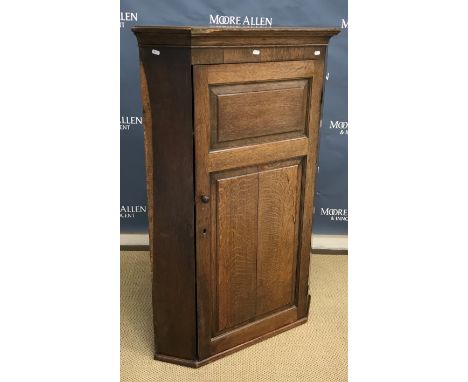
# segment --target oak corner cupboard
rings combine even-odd
[[[306,322],[309,308],[308,282],[311,226],[325,59],[329,39],[340,31],[336,28],[237,28],[159,27],[133,27],[139,45],[141,88],[143,106],[150,245],[153,281],[153,301],[156,359],[194,367],[198,367],[242,348]]]

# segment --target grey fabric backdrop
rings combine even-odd
[[[266,17],[273,26],[290,26],[339,27],[343,29],[339,35],[331,39],[329,49],[319,156],[319,170],[317,180],[313,232],[319,234],[347,234],[347,189],[348,97],[347,93],[348,85],[348,39],[347,33],[348,23],[347,0],[263,0],[259,1],[245,0],[232,1],[222,0],[121,0],[120,26],[121,48],[121,114],[120,118],[121,150],[121,233],[147,233],[146,200],[142,115],[139,82],[139,67],[137,43],[130,27],[136,25],[210,25],[210,14],[213,20],[217,15],[249,17]]]

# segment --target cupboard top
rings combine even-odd
[[[195,47],[200,46],[235,46],[302,45],[327,45],[330,38],[340,32],[339,28],[286,27],[271,27],[259,28],[237,27],[217,27],[219,28],[187,26],[181,27],[157,26],[137,26],[131,29],[135,34],[138,40],[140,46],[158,45]]]

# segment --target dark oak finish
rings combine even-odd
[[[144,110],[145,142],[147,176],[150,244],[153,263],[153,302],[156,352],[181,358],[194,359],[197,354],[196,306],[195,285],[195,249],[194,245],[193,172],[192,103],[190,59],[190,51],[185,48],[164,50],[165,60],[153,60],[151,50],[141,49],[140,54],[142,65],[142,97]]]
[[[215,48],[197,47],[192,47],[192,64],[208,64],[231,63],[263,62],[276,61],[311,60],[319,59],[325,54],[326,50],[324,46],[316,44],[312,45],[296,46],[289,46],[273,47],[261,45],[255,45],[251,43],[250,47],[219,47]],[[253,50],[261,47],[260,55],[254,55]]]
[[[187,26],[177,27],[153,26],[140,26],[132,28],[133,32],[137,35],[139,46],[177,46],[200,47],[225,46],[234,46],[243,47],[251,45],[262,46],[271,46],[275,47],[282,46],[313,45],[317,44],[322,45],[327,45],[330,38],[340,32],[339,28],[286,27],[266,28],[239,28],[233,27],[226,28],[196,27]]]
[[[140,49],[142,94],[144,115],[150,242],[153,272],[153,301],[155,332],[156,359],[196,367],[307,321],[308,305],[308,275],[313,197],[326,46],[330,37],[338,33],[336,28],[267,28],[134,27]]]
[[[288,167],[269,170],[259,174],[259,202],[258,213],[259,217],[258,230],[257,283],[257,315],[259,316],[293,304],[295,296],[294,280],[296,267],[297,239],[299,216],[300,192],[300,166],[296,164]]]
[[[305,133],[306,118],[309,84],[307,80],[296,80],[294,81],[279,81],[249,84],[211,86],[211,116],[212,122],[211,129],[212,137],[211,142],[213,147],[220,143],[295,131]]]
[[[217,203],[211,207],[217,212],[214,222],[216,226],[211,237],[216,243],[216,257],[217,269],[212,272],[216,280],[214,301],[217,301],[214,312],[217,313],[217,330],[220,331],[248,321],[256,315],[256,272],[257,242],[258,178],[257,174],[249,174],[221,179],[216,181],[216,195]]]
[[[320,60],[208,65],[194,65],[196,195],[208,195],[213,178],[223,176],[231,180],[221,189],[211,190],[212,205],[198,204],[196,209],[197,225],[203,234],[197,236],[197,280],[199,357],[205,358],[304,317],[307,313],[307,281],[310,246],[311,216],[316,154],[320,105],[323,65]],[[261,92],[269,104],[288,103],[287,99],[276,91],[279,83],[289,82],[284,89],[301,82],[306,84],[297,96],[295,108],[284,116],[278,114],[275,123],[262,114],[273,111],[268,106],[259,108],[251,102],[251,91]],[[225,126],[239,140],[235,147],[212,147],[212,141],[220,141],[220,126],[223,122],[224,114],[218,102],[213,102],[213,88],[217,89],[219,95],[226,86],[233,93],[235,87],[248,90],[235,92],[236,102],[229,104],[231,123]],[[287,197],[288,202],[277,199],[276,212],[270,204],[268,211],[260,206],[279,192],[274,187],[282,187],[281,193],[290,192],[291,182],[296,191]],[[275,140],[263,140],[267,133],[271,136],[284,130],[298,130],[298,123],[304,124],[298,138],[285,138],[281,135]],[[273,260],[287,265],[279,278],[272,265],[265,267],[266,257],[276,255],[282,258]],[[263,249],[271,236],[277,236],[282,248],[274,253],[265,254]],[[281,167],[281,161],[290,160],[297,157],[301,165],[301,175]],[[267,181],[272,174],[265,171],[264,166],[277,166],[274,174],[284,181]],[[254,141],[243,142],[245,131],[258,138]],[[228,207],[218,201],[224,198],[220,191],[230,195]],[[262,283],[275,279],[267,293]],[[274,124],[262,129],[265,120]],[[232,225],[223,224],[224,214]],[[235,244],[224,245],[227,237]],[[297,217],[296,205],[303,206]],[[295,232],[302,232],[301,237],[296,239]],[[306,231],[308,242],[302,239]],[[252,128],[244,123],[251,120]],[[280,208],[291,211],[279,213]],[[224,258],[230,259],[226,267]],[[229,279],[223,275],[229,271]],[[213,217],[213,208],[218,212]],[[227,304],[232,311],[224,308]]]

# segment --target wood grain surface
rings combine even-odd
[[[211,107],[212,113],[217,113],[211,118],[215,123],[212,127],[212,144],[223,142],[296,131],[305,131],[306,122],[308,87],[308,81],[303,80],[284,81],[212,87],[211,91],[216,96],[211,98],[218,104]]]
[[[234,46],[238,47],[249,46],[271,46],[317,44],[321,44],[326,45],[331,37],[339,33],[339,28],[286,27],[262,28],[232,27],[228,28],[193,26],[182,26],[178,27],[164,26],[136,26],[131,29],[136,34],[140,46],[149,46],[153,45],[168,46],[193,46],[213,47]]]
[[[294,280],[296,263],[295,259],[297,255],[296,249],[298,213],[300,190],[298,186],[298,179],[299,165],[270,170],[259,173],[258,232],[257,238],[258,242],[257,261],[257,300],[256,315],[260,316],[273,310],[293,304],[294,292]]]
[[[218,309],[217,313],[218,321],[218,331],[231,327],[255,317],[256,311],[256,272],[257,250],[258,186],[258,174],[251,174],[219,180],[217,186],[217,246],[218,280],[217,291]]]
[[[193,202],[193,181],[192,96],[191,90],[192,84],[190,65],[190,51],[184,48],[161,50],[165,60],[155,60],[150,48],[140,48],[140,54],[142,65],[142,88],[146,145],[147,186],[149,191],[149,208],[151,248],[153,263],[153,298],[156,353],[186,359],[192,359],[197,356],[196,298],[195,290],[195,257],[194,238],[195,220]]]
[[[145,148],[149,223],[153,278],[153,300],[156,359],[197,367],[253,343],[306,321],[309,307],[308,284],[310,241],[325,57],[328,40],[340,30],[336,28],[266,28],[134,27],[140,49],[142,97],[144,110]]]
[[[316,131],[311,122],[316,123],[317,106],[321,100],[317,69],[322,67],[319,61],[286,61],[273,63],[201,65],[194,66],[195,88],[195,127],[196,181],[198,193],[210,199],[209,203],[197,203],[197,226],[205,226],[197,253],[199,317],[199,353],[203,359],[261,335],[268,330],[290,324],[307,310],[308,285],[300,280],[307,274],[308,260],[303,254],[311,248],[300,235],[310,229],[313,167],[316,160]],[[301,135],[289,137],[285,135],[295,131]],[[198,169],[199,162],[204,164]]]

